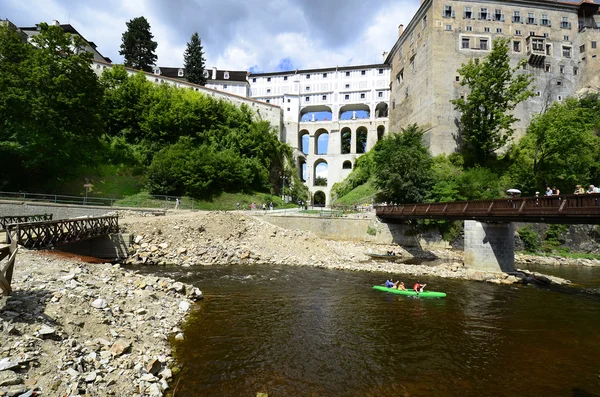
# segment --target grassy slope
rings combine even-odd
[[[366,203],[371,204],[372,200],[376,195],[377,191],[370,180],[368,182],[355,188],[346,195],[337,199],[332,205],[344,205],[348,206],[356,204],[364,204]]]

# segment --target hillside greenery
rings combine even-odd
[[[277,134],[267,121],[259,119],[247,105],[237,106],[190,89],[182,89],[166,84],[156,85],[147,80],[143,73],[131,75],[121,65],[106,69],[100,78],[91,69],[91,54],[83,50],[85,43],[78,37],[64,32],[60,27],[41,24],[39,34],[32,38],[35,46],[22,41],[15,31],[6,27],[0,28],[0,116],[0,154],[8,166],[3,167],[0,176],[0,190],[62,193],[81,192],[83,183],[94,185],[89,194],[116,197],[146,191],[150,194],[185,196],[209,200],[227,193],[280,195],[285,180],[286,194],[294,199],[307,200],[308,190],[300,181],[292,159],[292,148],[279,141]]]

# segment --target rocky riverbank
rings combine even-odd
[[[181,212],[164,217],[150,218],[128,214],[121,220],[121,225],[125,230],[134,234],[134,242],[127,264],[177,264],[185,267],[216,264],[243,264],[262,263],[283,265],[312,266],[321,268],[360,271],[376,271],[424,276],[434,276],[508,284],[519,283],[541,279],[526,271],[520,271],[513,274],[483,272],[465,268],[462,263],[462,252],[446,250],[432,252],[415,251],[409,252],[396,246],[386,246],[365,242],[345,242],[320,239],[310,232],[299,230],[287,230],[241,212]],[[382,262],[374,260],[366,253],[383,253],[388,250],[396,250],[399,257],[406,259],[417,257],[424,259],[436,259],[437,266]],[[563,279],[549,277],[543,280],[555,283],[566,283]]]
[[[123,270],[120,266],[103,263],[92,264],[51,254],[21,250],[18,254],[12,286],[12,295],[2,298],[0,313],[2,337],[0,367],[0,396],[68,396],[84,394],[88,396],[162,396],[169,386],[175,368],[168,338],[184,338],[179,326],[195,300],[202,298],[201,290],[167,278],[141,275]]]

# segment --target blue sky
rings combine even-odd
[[[207,67],[215,66],[222,69],[263,72],[378,63],[383,61],[382,52],[390,50],[397,38],[397,26],[401,23],[406,25],[418,7],[419,0],[381,0],[374,2],[359,0],[129,0],[28,0],[0,0],[0,18],[6,18],[19,26],[32,26],[40,22],[58,21],[71,24],[88,40],[96,43],[100,52],[115,62],[123,62],[118,52],[126,21],[139,16],[146,16],[158,45],[158,65],[178,67],[183,64],[183,52],[191,35],[198,31],[206,53]]]

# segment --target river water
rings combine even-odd
[[[383,283],[387,274],[335,271],[310,268],[237,265],[188,269],[174,268],[144,269],[162,273],[200,287],[206,296],[185,328],[186,341],[176,344],[176,355],[182,365],[176,396],[253,396],[267,392],[269,397],[287,396],[600,396],[600,268],[531,268],[536,271],[568,277],[582,287],[543,288],[532,286],[505,286],[437,278],[422,278],[428,289],[447,292],[446,299],[414,299],[372,290],[372,285]],[[404,276],[404,283],[412,285],[414,277]]]

